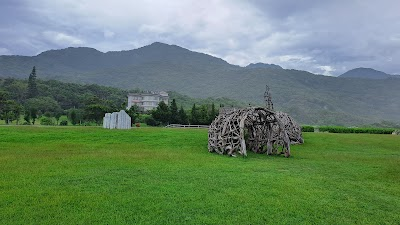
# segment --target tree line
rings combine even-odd
[[[132,91],[124,90],[92,84],[87,85],[68,83],[52,80],[45,80],[37,79],[36,69],[34,66],[27,80],[11,78],[0,78],[0,120],[4,120],[6,124],[12,123],[29,125],[36,124],[39,118],[42,125],[65,125],[69,123],[74,125],[93,124],[101,125],[104,113],[118,111],[122,109],[126,110],[127,100],[127,94]],[[144,122],[154,126],[176,123],[185,124],[210,124],[217,113],[214,104],[193,105],[191,109],[184,109],[181,104],[178,109],[177,102],[174,98],[169,106],[162,102],[158,106],[155,110],[148,112],[143,112],[138,107],[133,107],[126,112],[132,117],[132,122],[142,123]],[[60,120],[63,116],[67,116],[67,119]]]
[[[0,119],[5,121],[6,125],[16,120],[16,124],[23,124],[28,125],[37,123],[37,119],[41,118],[40,123],[46,125],[55,125],[60,123],[64,124],[68,121],[59,121],[61,116],[66,115],[69,121],[72,125],[90,123],[100,124],[105,112],[120,110],[124,107],[127,91],[96,85],[85,85],[68,83],[52,80],[43,80],[37,79],[36,69],[34,66],[28,80],[23,80],[11,78],[0,79]]]
[[[166,105],[163,101],[160,102],[156,109],[152,110],[150,113],[151,116],[146,118],[146,123],[152,126],[172,124],[188,124],[205,125],[209,125],[213,121],[217,114],[214,103],[210,105],[203,105],[197,106],[194,103],[192,109],[188,112],[185,111],[182,106],[178,110],[177,104],[175,99],[173,99],[170,106]]]

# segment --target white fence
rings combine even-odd
[[[167,128],[209,128],[209,126],[207,125],[188,125],[174,124],[170,124],[165,127]]]

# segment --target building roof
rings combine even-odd
[[[164,91],[146,91],[148,92],[136,93],[128,93],[128,96],[157,96],[159,95],[164,97],[168,97],[168,93]]]

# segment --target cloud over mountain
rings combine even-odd
[[[39,0],[35,1],[21,0],[16,1],[4,0],[0,9],[0,54],[35,55],[45,50],[84,45],[104,51],[133,49],[157,41],[175,44],[223,58],[233,64],[246,65],[257,62],[278,64],[285,68],[300,69],[327,75],[339,75],[351,68],[362,67],[375,68],[393,74],[400,74],[400,69],[396,63],[400,61],[400,15],[398,11],[400,4],[397,0],[367,1],[346,1],[342,0],[326,1],[291,1],[253,0],[249,1],[223,0],[200,1],[190,0],[182,1],[178,0],[164,1],[159,0],[149,1],[118,0],[114,1],[98,0],[86,0],[82,1],[72,0]]]

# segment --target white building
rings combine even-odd
[[[167,92],[162,91],[160,92],[137,93],[129,93],[128,96],[128,102],[127,109],[131,108],[134,104],[138,106],[145,111],[151,110],[157,107],[159,103],[159,102],[164,101],[164,103],[168,105],[168,101],[169,97]]]

